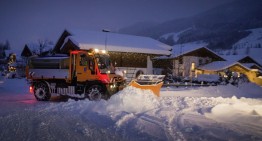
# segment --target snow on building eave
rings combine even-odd
[[[153,49],[145,48],[136,48],[128,47],[129,48],[124,50],[123,49],[123,48],[127,48],[127,47],[119,46],[114,46],[114,48],[110,48],[109,44],[107,48],[107,50],[105,47],[105,45],[97,44],[92,44],[78,43],[78,46],[80,49],[87,50],[91,48],[104,49],[106,50],[110,52],[118,52],[135,53],[149,54],[160,55],[170,55],[170,51],[162,50]]]
[[[261,71],[262,69],[262,67],[261,67],[255,63],[240,63],[243,65],[251,69],[253,69],[250,67],[254,66],[258,67]]]
[[[239,65],[246,69],[250,71],[251,69],[248,67],[238,62],[224,61],[215,61],[213,62],[197,68],[200,70],[215,71],[221,71],[229,68],[230,67],[234,66],[235,65]]]

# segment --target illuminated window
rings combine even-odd
[[[195,62],[192,62],[191,65],[191,70],[194,71],[195,69]]]

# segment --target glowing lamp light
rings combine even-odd
[[[94,50],[97,54],[99,51],[99,49],[94,49]]]
[[[106,50],[102,50],[101,52],[105,54],[106,52]]]

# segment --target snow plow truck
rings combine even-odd
[[[40,101],[46,101],[50,100],[51,96],[65,96],[77,98],[88,98],[92,100],[108,99],[112,95],[122,89],[126,86],[126,81],[123,76],[117,74],[113,65],[109,58],[108,54],[105,50],[92,49],[88,50],[78,50],[70,51],[68,56],[64,54],[53,56],[45,56],[43,57],[39,56],[31,57],[28,61],[26,68],[26,76],[30,83],[30,92],[34,93],[35,98]],[[129,85],[142,89],[151,89],[155,94],[159,96],[159,92],[161,87],[163,83],[161,81],[164,76],[152,75],[148,76],[146,75],[138,77],[143,79],[134,80]],[[142,80],[143,84],[139,83]]]
[[[26,76],[30,83],[30,91],[33,92],[37,100],[42,101],[46,101],[50,99],[51,95],[66,96],[78,98],[88,98],[91,100],[98,100],[102,98],[107,98],[111,95],[122,89],[125,85],[125,81],[122,76],[115,74],[113,68],[111,61],[110,63],[109,55],[103,50],[95,50],[91,49],[89,50],[80,50],[70,51],[69,55],[52,56],[38,57],[31,57],[28,61],[26,69]]]

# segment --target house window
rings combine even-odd
[[[179,59],[179,64],[183,64],[183,58],[181,56]]]
[[[191,71],[195,71],[195,62],[192,62],[191,65]]]
[[[203,61],[200,57],[199,61],[199,65],[202,65],[203,63]]]

